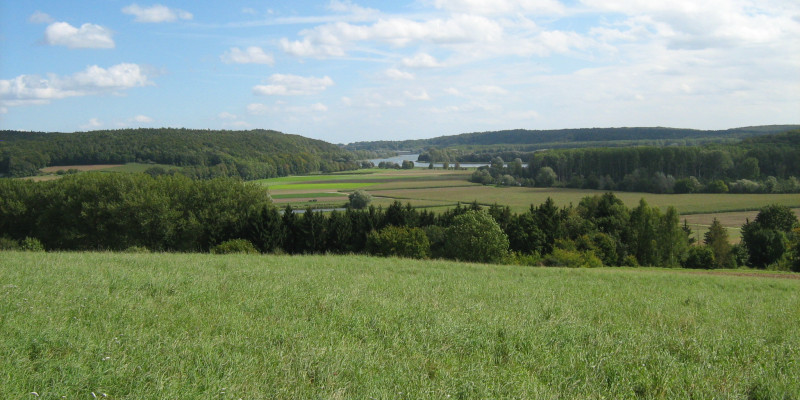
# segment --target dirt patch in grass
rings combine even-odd
[[[75,170],[84,171],[94,171],[107,169],[122,166],[122,164],[99,164],[95,165],[82,165],[60,166],[51,166],[40,169],[43,173],[54,173],[60,170],[66,171],[71,169]]]
[[[739,271],[729,270],[715,271],[686,271],[687,273],[707,275],[737,276],[742,277],[774,278],[781,279],[791,279],[800,280],[800,274],[796,273],[781,273],[759,272]]]

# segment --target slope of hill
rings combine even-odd
[[[343,147],[350,150],[420,150],[429,148],[458,147],[470,148],[474,150],[491,146],[496,150],[507,150],[530,151],[544,148],[565,147],[608,146],[651,144],[695,144],[736,140],[748,137],[774,133],[778,133],[800,128],[800,125],[772,125],[768,126],[747,127],[724,130],[700,130],[657,127],[609,128],[597,128],[546,130],[528,130],[522,129],[486,132],[467,133],[458,135],[444,136],[428,139],[389,141],[359,142],[349,144]]]
[[[162,128],[158,129],[135,129],[64,133],[33,133],[13,131],[0,131],[0,174],[12,176],[25,176],[33,174],[41,167],[65,165],[115,164],[133,162],[148,162],[184,166],[187,173],[200,177],[215,176],[239,176],[245,179],[265,178],[318,171],[336,171],[356,168],[353,154],[329,143],[300,136],[265,130],[239,131],[217,131]]]
[[[0,398],[91,398],[91,393],[111,399],[200,398],[204,399],[339,398],[479,399],[484,398],[794,398],[800,391],[800,329],[800,281],[762,273],[755,277],[723,276],[666,270],[532,268],[353,256],[264,256],[191,254],[47,253],[3,253],[3,274],[0,283],[0,346],[5,356],[0,358]]]

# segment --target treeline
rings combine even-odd
[[[133,129],[64,133],[34,133],[11,131],[0,131],[0,175],[15,177],[35,175],[44,166],[107,164],[120,164],[132,162],[168,164],[183,167],[181,173],[196,178],[237,177],[248,180],[314,172],[331,172],[359,168],[353,154],[332,144],[299,136],[264,130],[242,131],[217,131],[162,128],[158,129]]]
[[[473,177],[473,182],[498,183],[509,181],[506,176],[514,177],[511,182],[529,186],[561,186],[573,188],[651,192],[656,193],[730,192],[741,193],[800,193],[800,130],[779,134],[746,139],[735,145],[715,145],[696,147],[642,147],[553,150],[535,153],[529,159],[526,168],[502,167],[502,160],[493,160],[492,166],[476,173]]]
[[[798,128],[798,125],[774,125],[768,126],[747,127],[724,130],[702,130],[653,127],[561,129],[557,130],[529,130],[521,129],[498,131],[469,133],[417,140],[358,142],[346,145],[345,148],[352,150],[423,150],[433,148],[458,147],[471,148],[489,146],[506,150],[529,151],[550,147],[572,147],[625,145],[654,144],[672,145],[676,144],[693,145],[711,142],[721,142],[759,135],[783,132]],[[449,160],[463,162],[468,160]],[[431,160],[438,162],[444,160]]]
[[[244,236],[247,222],[262,208],[272,206],[265,187],[230,178],[220,178],[208,180],[194,180],[182,175],[165,175],[154,177],[144,174],[119,174],[83,173],[65,176],[58,180],[42,182],[14,179],[0,179],[0,235],[17,241],[26,237],[39,239],[46,249],[63,250],[121,250],[138,246],[158,251],[203,251],[223,241]]]
[[[86,173],[38,183],[22,180],[0,180],[0,231],[4,237],[0,244],[8,248],[15,243],[34,249],[36,243],[49,250],[112,250],[203,251],[236,247],[235,243],[248,242],[259,251],[298,254],[321,253],[366,253],[378,255],[543,265],[588,266],[644,265],[706,267],[732,267],[743,263],[760,268],[784,260],[798,245],[797,220],[790,210],[777,206],[742,229],[746,247],[726,248],[719,243],[728,243],[724,232],[706,235],[707,247],[691,246],[690,230],[680,224],[677,212],[672,206],[664,212],[643,202],[631,210],[611,193],[585,198],[576,206],[557,207],[551,199],[520,214],[511,213],[509,208],[495,205],[485,210],[476,203],[436,214],[396,202],[386,209],[371,207],[365,210],[348,209],[325,214],[311,210],[298,214],[288,206],[282,211],[273,205],[263,187],[231,179],[194,180],[181,176],[160,176]]]

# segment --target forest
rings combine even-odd
[[[534,153],[526,160],[528,165],[524,167],[519,157],[505,167],[502,158],[495,157],[489,167],[478,170],[472,177],[474,182],[547,187],[552,186],[592,189],[634,191],[657,193],[691,193],[698,192],[721,193],[800,193],[800,129],[785,133],[748,138],[739,143],[727,145],[715,144],[700,146],[592,148],[548,150]],[[440,156],[441,152],[432,151],[435,156]]]
[[[83,173],[45,182],[0,179],[0,248],[35,248],[51,250],[82,250],[214,252],[243,251],[298,254],[344,254],[357,253],[415,258],[441,258],[476,262],[583,267],[616,266],[649,266],[703,268],[729,268],[744,265],[762,269],[774,265],[800,269],[800,235],[797,218],[786,206],[768,206],[743,227],[743,245],[730,246],[726,231],[716,224],[706,233],[703,245],[692,245],[691,231],[680,223],[677,211],[671,206],[665,212],[642,201],[631,209],[611,193],[586,197],[574,206],[557,207],[551,199],[517,215],[499,204],[486,209],[475,203],[436,214],[396,202],[385,209],[372,207],[324,213],[309,209],[297,214],[289,206],[279,211],[263,186],[228,178],[194,180],[182,175],[168,175]]]
[[[796,125],[773,125],[769,126],[746,127],[723,130],[703,130],[657,127],[603,128],[562,129],[556,130],[531,130],[521,129],[498,131],[469,133],[425,139],[390,141],[357,142],[344,146],[349,150],[391,150],[424,151],[435,149],[441,150],[447,148],[456,150],[465,159],[451,160],[421,159],[419,161],[479,161],[486,162],[500,151],[529,152],[543,149],[569,147],[606,147],[648,145],[695,145],[719,142],[734,142],[747,137],[783,132],[800,128]]]
[[[162,128],[158,129],[131,129],[66,133],[35,133],[12,131],[0,131],[0,176],[18,177],[34,175],[45,166],[108,164],[120,164],[133,162],[167,164],[183,167],[181,173],[194,178],[234,177],[249,180],[315,172],[331,172],[358,168],[354,154],[326,142],[268,130],[238,131],[218,131]]]

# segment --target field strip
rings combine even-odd
[[[95,164],[93,165],[79,165],[57,166],[52,166],[41,168],[40,171],[47,173],[54,173],[61,170],[66,171],[71,169],[81,171],[95,171],[107,169],[117,167],[123,166],[123,164]]]

